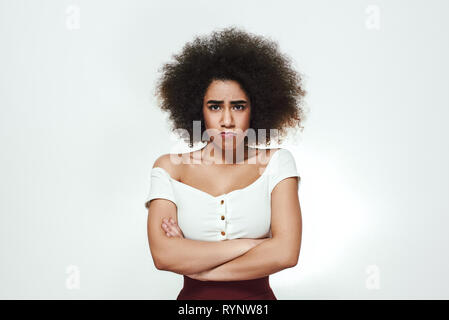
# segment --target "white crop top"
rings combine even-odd
[[[272,155],[264,171],[257,180],[246,187],[229,192],[215,197],[208,193],[176,180],[171,177],[168,172],[159,167],[151,168],[150,190],[144,205],[147,209],[150,201],[158,198],[170,200],[177,206],[177,222],[183,233],[185,238],[194,240],[213,241],[242,238],[260,238],[271,237],[271,193],[275,186],[282,180],[289,177],[298,177],[298,189],[300,184],[300,177],[297,171],[294,157],[289,150],[281,148]]]

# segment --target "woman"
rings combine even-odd
[[[165,154],[156,159],[151,172],[151,186],[145,205],[148,210],[148,239],[152,256],[157,269],[174,272],[184,276],[184,286],[176,299],[277,299],[269,284],[269,275],[296,265],[299,257],[302,230],[301,213],[298,194],[300,180],[292,154],[286,149],[259,149],[249,145],[269,144],[276,132],[278,141],[285,134],[286,128],[298,126],[303,121],[302,98],[305,94],[299,74],[292,69],[288,59],[279,52],[276,43],[231,27],[220,32],[213,32],[209,38],[200,37],[185,45],[181,54],[175,56],[175,62],[164,65],[163,74],[157,87],[157,93],[162,101],[161,109],[168,111],[178,133],[190,146],[201,141],[207,142],[201,149],[182,154]],[[194,129],[195,120],[200,120],[200,137]]]

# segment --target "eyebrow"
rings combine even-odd
[[[232,104],[236,104],[247,103],[247,101],[245,100],[237,100],[229,102]],[[225,101],[219,100],[211,100],[207,101],[207,104],[212,103],[220,104],[224,102]]]

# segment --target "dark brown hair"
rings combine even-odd
[[[301,124],[304,118],[302,103],[306,92],[303,88],[301,75],[292,68],[290,59],[279,51],[277,43],[269,39],[240,30],[234,26],[218,31],[214,31],[208,37],[202,36],[196,37],[192,42],[185,44],[181,52],[173,55],[174,61],[163,65],[162,74],[156,86],[156,95],[161,101],[160,108],[168,112],[173,125],[172,129],[181,128],[187,130],[188,136],[177,131],[181,138],[191,146],[198,141],[193,140],[193,120],[201,120],[201,134],[205,131],[204,120],[202,111],[204,95],[208,87],[213,80],[234,80],[238,82],[249,97],[251,104],[251,111],[250,128],[254,129],[257,136],[258,129],[267,129],[266,143],[270,143],[269,129],[277,129],[279,133],[278,140],[285,136],[287,127],[298,127],[302,129]],[[266,141],[257,141],[258,144]]]

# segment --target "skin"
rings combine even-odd
[[[239,163],[248,158],[248,147],[243,145],[244,139],[246,132],[249,128],[251,113],[251,103],[246,93],[241,87],[237,81],[229,80],[213,80],[206,91],[203,101],[203,112],[205,127],[211,142],[203,149],[202,155],[208,155],[212,156],[208,160],[216,164],[234,164]],[[223,131],[230,132],[235,132],[237,135],[231,138],[223,138],[219,133]],[[238,152],[243,150],[245,152]]]
[[[186,162],[184,159],[181,166],[174,165],[175,179],[215,196],[248,186],[260,176],[269,160],[271,150],[264,151],[256,148],[249,148],[244,144],[246,133],[250,126],[251,110],[251,102],[246,93],[237,81],[229,80],[213,80],[205,92],[202,110],[207,133],[210,139],[204,148],[191,152]],[[223,131],[235,132],[237,136],[230,138],[223,138],[219,133]]]
[[[182,231],[177,224],[172,218],[164,218],[163,220],[162,227],[168,237],[175,237],[184,238]]]
[[[249,127],[251,114],[251,106],[250,101],[246,93],[237,81],[229,80],[213,80],[206,91],[203,101],[203,113],[206,130],[210,138],[210,142],[201,151],[201,159],[205,159],[209,163],[220,164],[226,166],[243,162],[255,154],[250,152],[247,146],[243,146],[245,133]],[[162,227],[168,237],[173,237],[184,238],[182,231],[173,218],[163,218]],[[231,131],[237,134],[232,138],[223,138],[219,133],[223,131]],[[198,279],[200,274],[191,274],[189,277]],[[239,152],[238,146],[243,150],[244,152]],[[260,239],[261,242],[268,239]]]
[[[245,92],[236,81],[229,80],[223,81],[215,79],[207,89],[203,102],[203,112],[206,129],[211,132],[210,141],[203,149],[191,153],[191,157],[201,160],[199,164],[178,166],[174,171],[177,180],[215,196],[246,186],[257,179],[265,166],[256,165],[236,165],[258,156],[258,149],[243,146],[245,131],[249,128],[251,112],[250,102]],[[297,189],[297,181],[295,177],[290,177],[280,181],[271,193],[271,208],[272,213],[271,222],[272,238],[260,239],[261,243],[240,257],[209,270],[194,274],[188,274],[190,278],[206,281],[210,280],[221,281],[258,278],[268,273],[271,274],[285,268],[296,265],[299,255],[302,231],[302,221]],[[167,237],[185,239],[182,231],[173,218],[163,218],[161,227]],[[288,262],[283,262],[281,267],[275,266],[280,251],[291,253]],[[238,133],[236,137],[223,141],[219,135],[220,131],[233,131]],[[212,177],[208,182],[206,177]]]

